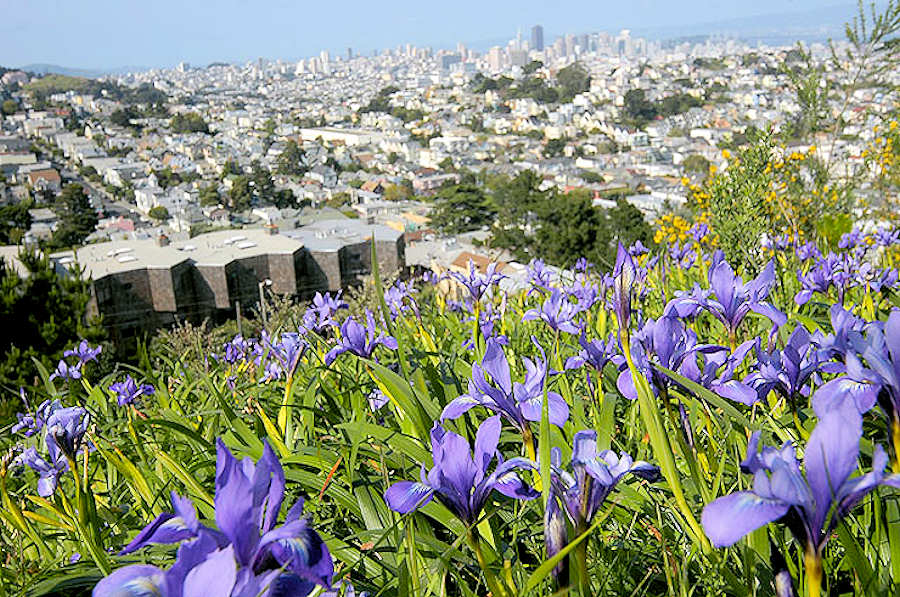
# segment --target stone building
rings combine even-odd
[[[110,241],[50,255],[57,268],[70,271],[83,270],[83,275],[93,281],[91,299],[88,306],[88,316],[100,315],[114,336],[129,335],[141,330],[148,331],[181,321],[221,320],[232,315],[238,302],[246,309],[258,303],[261,283],[265,291],[307,299],[319,291],[333,291],[360,284],[362,277],[371,273],[371,242],[374,237],[381,272],[390,273],[406,267],[403,234],[385,226],[370,226],[354,220],[327,220],[279,235],[274,228],[215,231],[176,243],[169,243],[168,238]]]

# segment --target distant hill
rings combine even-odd
[[[631,34],[656,39],[667,39],[700,36],[720,35],[737,38],[750,42],[759,41],[775,45],[790,44],[799,41],[811,42],[842,39],[844,35],[844,24],[857,14],[856,4],[847,3],[822,6],[813,10],[760,15],[740,18],[672,26],[645,28],[635,28]]]
[[[99,78],[108,75],[123,74],[129,72],[134,72],[147,70],[147,67],[135,66],[127,66],[104,69],[86,69],[66,67],[57,65],[47,64],[30,64],[19,67],[22,70],[40,75],[47,74],[56,74],[74,77],[89,78]]]

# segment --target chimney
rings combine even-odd
[[[169,246],[170,240],[168,236],[164,233],[160,233],[156,240],[156,244],[160,247],[164,247]]]
[[[264,228],[268,235],[277,235],[279,231],[279,230],[278,226],[273,223],[270,223],[264,226]]]

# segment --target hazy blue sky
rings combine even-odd
[[[314,54],[323,49],[344,52],[347,47],[364,52],[408,42],[420,45],[449,46],[459,41],[474,43],[510,38],[520,26],[525,36],[531,24],[540,23],[545,26],[545,39],[559,33],[668,26],[725,20],[748,16],[809,10],[821,5],[823,0],[592,0],[557,1],[537,0],[401,0],[388,3],[356,0],[331,1],[235,0],[0,0],[0,65],[15,66],[33,63],[48,63],[72,67],[101,68],[127,65],[168,66],[183,60],[202,65],[216,60],[235,61],[258,57],[294,59]],[[828,4],[843,4],[842,0],[824,0]]]

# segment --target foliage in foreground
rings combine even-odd
[[[746,280],[735,274],[720,252],[706,253],[702,227],[693,242],[653,256],[639,246],[620,251],[614,272],[600,275],[584,260],[562,277],[533,262],[527,291],[503,291],[506,282],[497,271],[456,273],[420,287],[399,281],[384,291],[376,274],[377,302],[352,313],[339,298],[325,296],[255,338],[235,337],[209,355],[202,346],[156,350],[141,368],[126,366],[100,379],[96,351],[87,342],[72,349],[40,386],[23,393],[25,411],[5,437],[0,481],[3,561],[0,584],[5,593],[72,594],[97,586],[97,596],[134,583],[158,587],[162,594],[194,594],[198,578],[221,581],[221,594],[297,594],[360,589],[375,595],[502,595],[564,593],[586,595],[759,595],[884,594],[900,589],[900,506],[895,475],[900,434],[900,314],[896,307],[895,232],[849,233],[840,252],[822,255],[814,245],[775,244],[760,275]],[[442,291],[454,283],[460,302]]]

